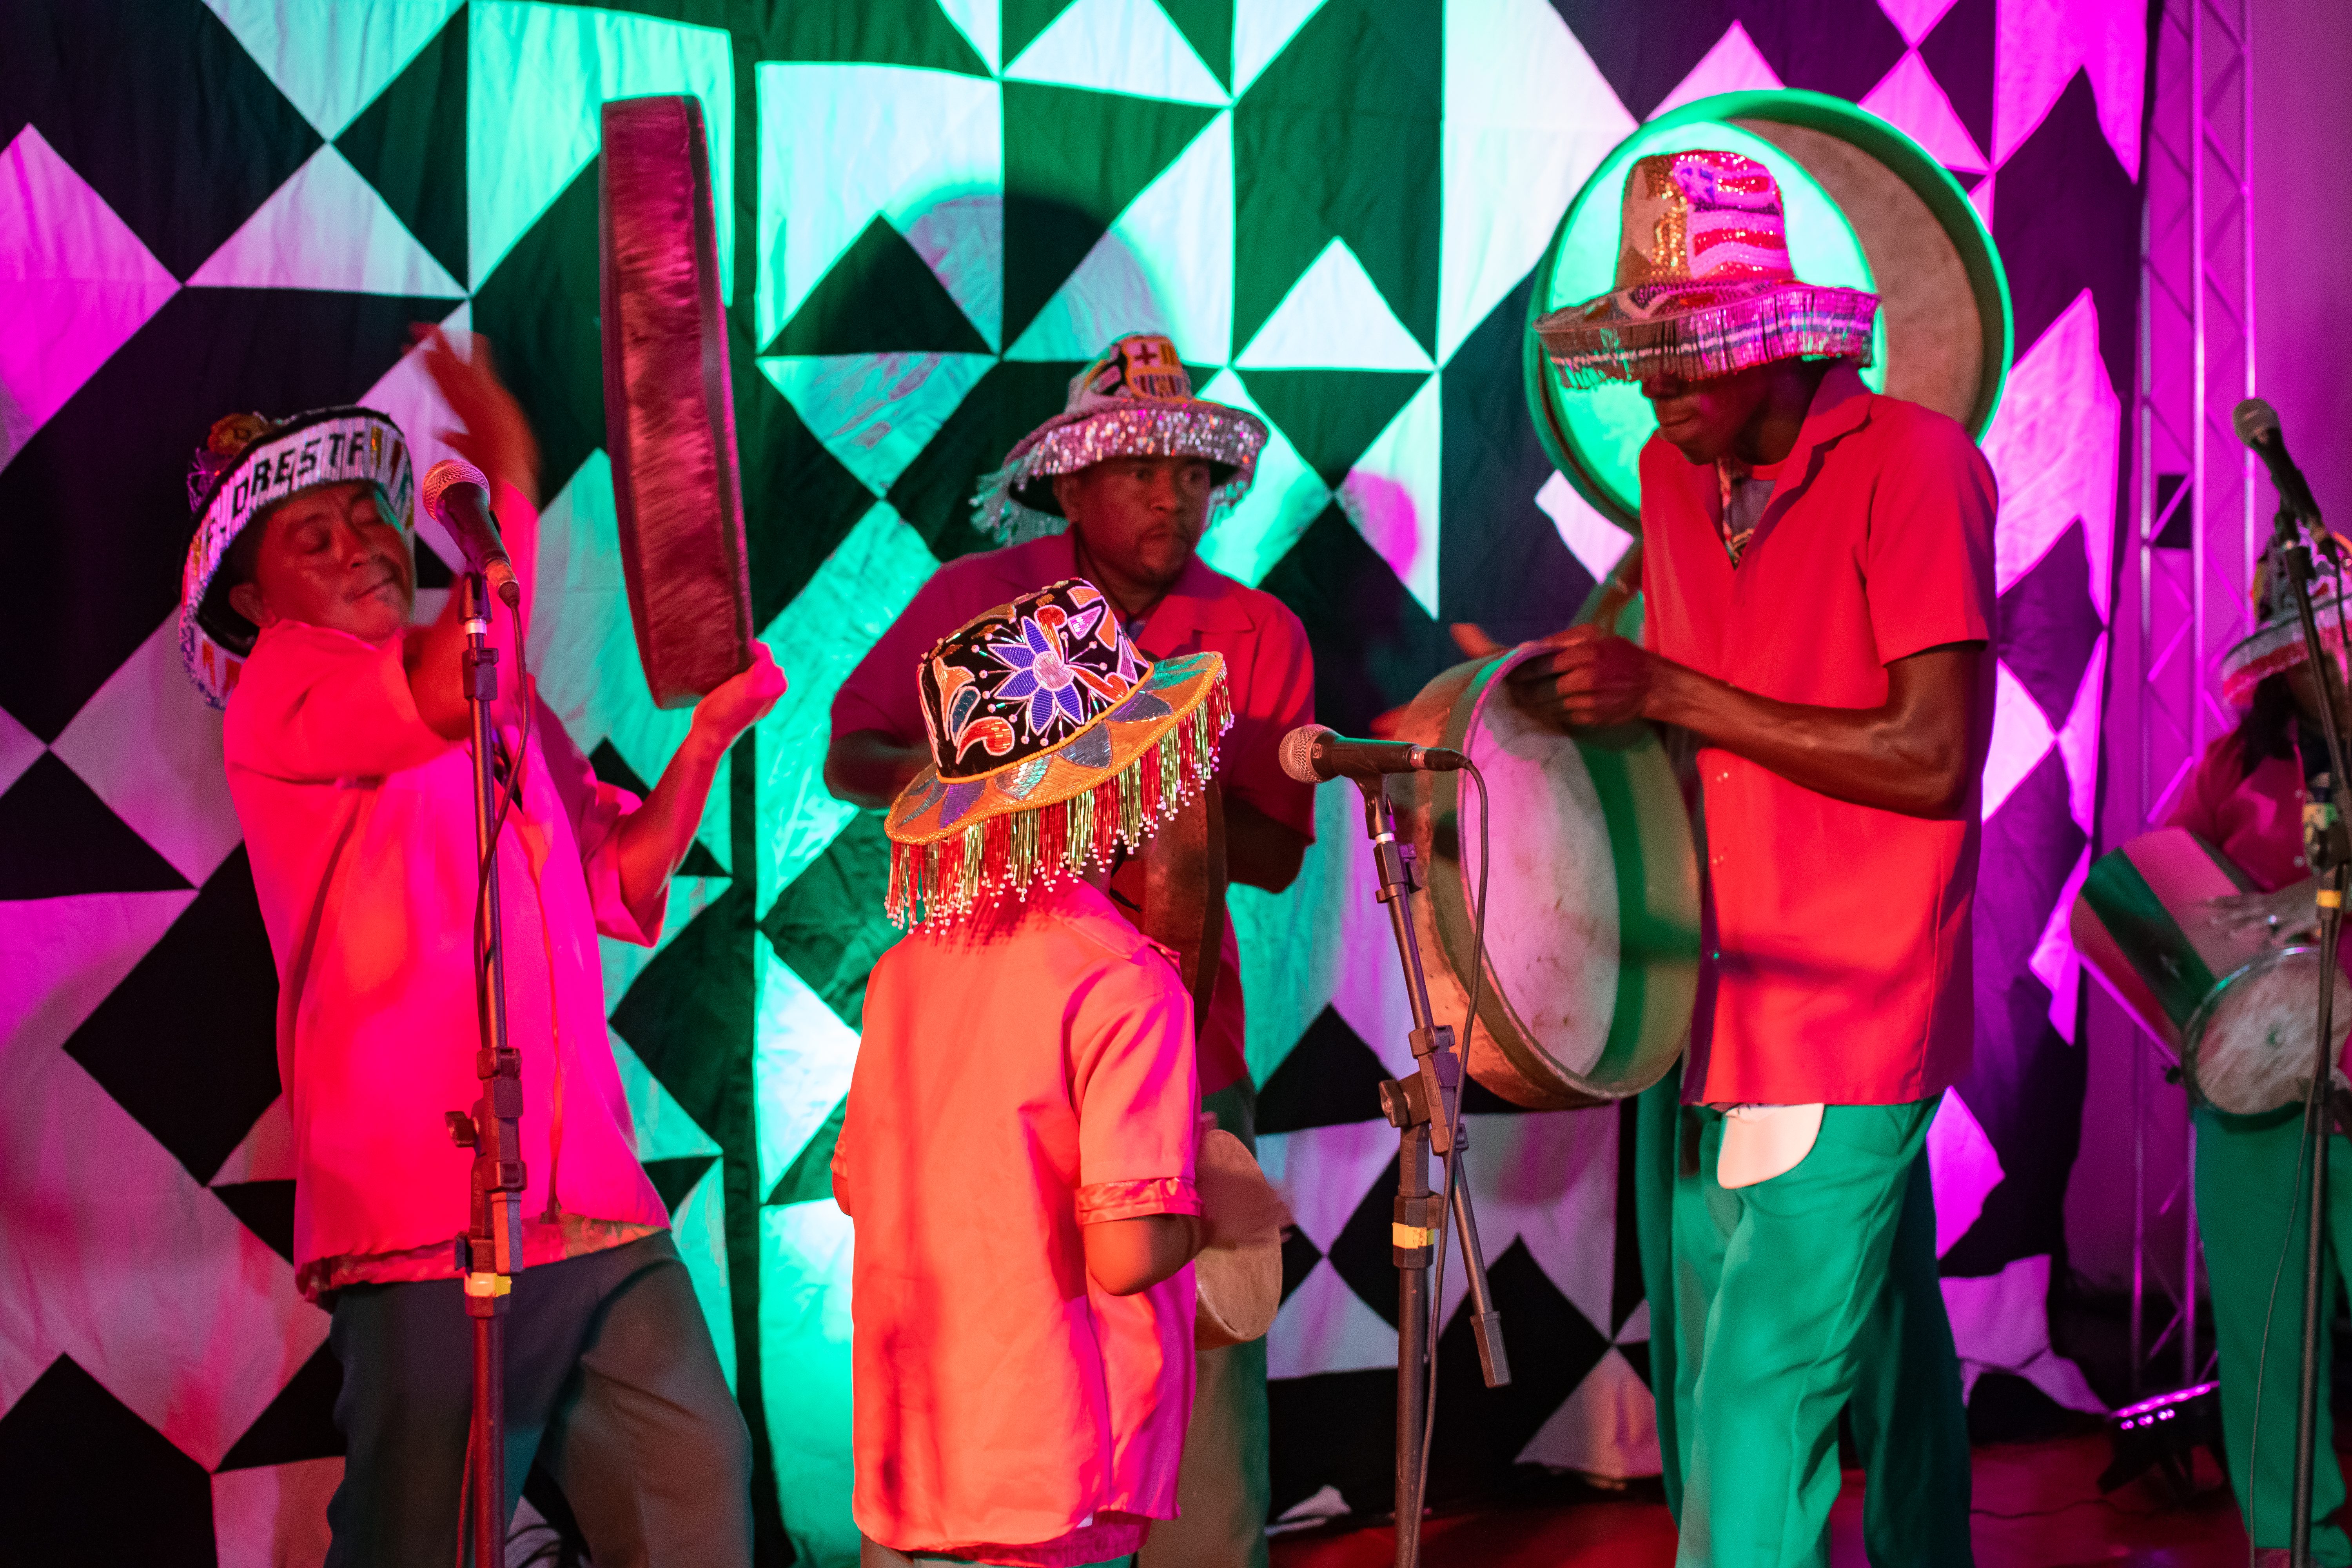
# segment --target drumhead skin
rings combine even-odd
[[[2224,977],[2186,1028],[2183,1064],[2190,1091],[2217,1110],[2232,1114],[2260,1114],[2298,1102],[2312,1073],[2321,957],[2315,946],[2297,945],[2268,952]],[[2337,1059],[2352,1023],[2352,981],[2339,974],[2331,1025],[2331,1061]]]
[[[1595,1104],[1639,1092],[1664,1075],[1686,1042],[1698,974],[1698,903],[1696,858],[1688,820],[1664,748],[1648,724],[1569,735],[1532,723],[1502,691],[1501,676],[1538,649],[1525,647],[1437,677],[1407,710],[1399,737],[1466,751],[1486,773],[1493,815],[1486,931],[1487,980],[1465,1056],[1471,1075],[1503,1098],[1536,1110]],[[1426,894],[1414,907],[1433,1005],[1440,1019],[1462,1016],[1474,952],[1479,822],[1475,790],[1464,773],[1414,774],[1403,816],[1425,873]]]
[[[1696,101],[1644,124],[1604,159],[1571,204],[1537,271],[1528,320],[1598,295],[1613,286],[1623,180],[1634,158],[1706,146],[1734,151],[1767,165],[1782,189],[1792,266],[1807,282],[1867,289],[1883,297],[1866,384],[1952,416],[1980,438],[1996,409],[2013,350],[2011,301],[1999,255],[1972,203],[1934,158],[1891,124],[1843,100],[1801,90],[1725,93]],[[1553,462],[1597,510],[1639,533],[1637,453],[1656,426],[1637,385],[1618,383],[1587,392],[1564,388],[1531,330],[1525,340],[1524,370],[1533,420]]]

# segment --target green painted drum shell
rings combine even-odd
[[[1616,220],[1626,165],[1653,144],[1684,146],[1693,127],[1723,125],[1728,142],[1757,138],[1785,157],[1842,214],[1864,255],[1869,286],[1881,294],[1885,392],[1949,413],[1980,438],[1992,420],[2013,352],[2013,312],[1999,252],[1969,197],[1931,155],[1891,124],[1847,101],[1811,91],[1776,90],[1721,94],[1696,101],[1643,124],[1601,161],[1565,213],[1536,272],[1528,323],[1552,309],[1606,290],[1610,278],[1560,276],[1568,236],[1582,223]],[[1617,460],[1594,448],[1571,400],[1597,395],[1564,388],[1530,329],[1523,344],[1523,374],[1534,424],[1551,460],[1593,506],[1626,528],[1639,532],[1638,499]]]
[[[1496,955],[1498,930],[1490,907],[1486,985],[1465,1055],[1473,1078],[1503,1098],[1532,1110],[1601,1104],[1638,1092],[1663,1078],[1686,1043],[1696,985],[1698,952],[1696,861],[1688,822],[1666,753],[1648,725],[1615,731],[1520,737],[1542,752],[1520,765],[1542,769],[1562,811],[1594,813],[1570,834],[1605,853],[1609,867],[1559,865],[1556,887],[1520,889],[1540,904],[1557,895],[1536,945],[1552,961],[1580,958],[1567,987],[1586,993],[1581,1005],[1555,993],[1539,994],[1541,967]],[[1417,774],[1400,795],[1428,889],[1415,913],[1434,1005],[1441,1020],[1462,1017],[1476,943],[1475,858],[1460,842],[1465,774]],[[1399,737],[1479,752],[1471,731],[1487,722],[1486,704],[1505,700],[1497,682],[1533,648],[1458,666],[1435,679],[1406,710]],[[1508,815],[1508,801],[1496,801],[1497,839],[1518,819],[1532,837],[1535,825]],[[1512,862],[1509,847],[1494,844],[1497,886]],[[1490,889],[1490,903],[1510,902]]]

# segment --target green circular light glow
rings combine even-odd
[[[1549,286],[1537,308],[1544,312],[1593,298],[1614,288],[1623,181],[1634,160],[1654,153],[1714,149],[1736,153],[1764,164],[1780,186],[1791,267],[1807,282],[1876,291],[1859,238],[1836,205],[1810,173],[1780,149],[1753,133],[1718,121],[1654,124],[1628,138],[1596,170],[1569,212],[1545,282]],[[1590,479],[1612,493],[1629,512],[1638,511],[1638,454],[1657,424],[1637,384],[1613,382],[1590,391],[1565,388],[1551,381],[1563,431]],[[1883,321],[1874,326],[1874,364],[1862,374],[1873,390],[1883,390],[1886,336]]]

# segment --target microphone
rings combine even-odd
[[[1292,730],[1280,742],[1278,756],[1283,772],[1298,782],[1313,784],[1341,777],[1370,779],[1390,773],[1426,771],[1461,771],[1467,760],[1459,751],[1401,742],[1341,737],[1326,726],[1309,723]]]
[[[2319,510],[2303,476],[2285,449],[2278,415],[2265,400],[2251,397],[2235,405],[2232,423],[2240,438],[2265,460],[2285,510],[2316,529],[2324,529]]]
[[[489,505],[489,483],[480,470],[457,458],[441,459],[425,473],[420,497],[426,512],[442,526],[464,553],[469,570],[482,574],[497,595],[511,608],[519,605],[520,586]]]

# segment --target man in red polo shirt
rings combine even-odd
[[[977,615],[1055,582],[1082,576],[1104,590],[1136,647],[1155,661],[1208,649],[1223,656],[1234,721],[1221,747],[1219,767],[1229,873],[1234,879],[1277,892],[1293,881],[1313,834],[1313,791],[1282,773],[1276,752],[1281,735],[1314,719],[1312,659],[1301,622],[1274,596],[1228,579],[1197,559],[1197,545],[1213,515],[1247,489],[1265,429],[1250,413],[1196,398],[1173,345],[1162,336],[1121,338],[1072,380],[1067,407],[1017,444],[981,494],[981,523],[1024,542],[944,564],[844,683],[834,703],[824,782],[836,797],[867,808],[886,808],[932,758],[914,672],[931,646]],[[1269,1486],[1264,1341],[1202,1353],[1178,1490],[1182,1518],[1157,1523],[1139,1557],[1144,1568],[1263,1568]],[[1202,1107],[1254,1149],[1255,1093],[1244,1057],[1244,1010],[1234,933],[1228,923],[1211,1005],[1200,1024],[1197,1056]],[[1130,863],[1112,889],[1131,909],[1140,899],[1140,863]]]
[[[1867,391],[1853,365],[1869,360],[1874,296],[1801,284],[1789,268],[1778,191],[1764,166],[1727,152],[1690,152],[1640,159],[1628,175],[1617,290],[1537,323],[1548,353],[1572,384],[1638,379],[1660,422],[1642,458],[1643,645],[1580,627],[1528,669],[1526,699],[1573,726],[1654,719],[1696,733],[1706,825],[1704,964],[1684,1092],[1700,1178],[1677,1184],[1673,1231],[1691,1405],[1681,1564],[1815,1563],[1839,1483],[1834,1431],[1869,1345],[1927,1364],[1871,1367],[1864,1384],[1914,1384],[1929,1396],[1896,1418],[1956,1427],[1963,1419],[1948,1324],[1935,1291],[1933,1211],[1910,1178],[1938,1097],[1969,1068],[1973,1035],[1970,917],[1979,844],[1979,774],[1990,728],[1993,478],[1964,430],[1943,415]],[[1907,1561],[1967,1563],[1965,1428],[1920,1434],[1916,1444],[1960,1473],[1912,1479],[1963,1503],[1954,1527]]]

